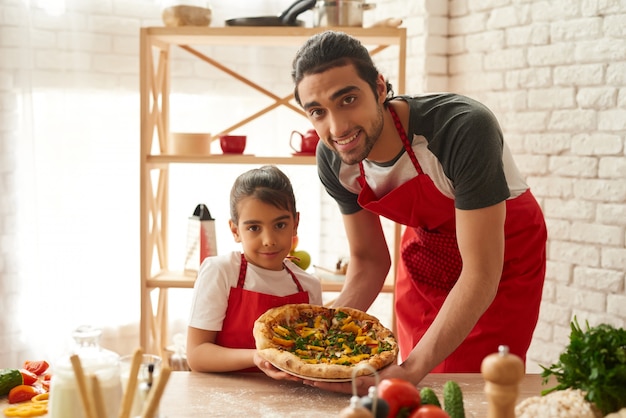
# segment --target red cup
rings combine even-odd
[[[304,134],[297,131],[292,131],[290,138],[290,146],[296,153],[303,154],[315,154],[318,143],[320,139],[315,129],[310,129]],[[294,134],[300,137],[300,144],[299,148],[293,145]]]
[[[224,154],[241,154],[244,152],[246,144],[246,135],[223,135],[219,137],[220,141],[220,146]]]

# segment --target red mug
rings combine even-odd
[[[320,139],[315,129],[308,129],[305,134],[295,131],[291,133],[289,145],[296,153],[301,154],[315,154],[318,143]],[[294,138],[294,134],[300,137],[300,143],[299,149],[294,146],[293,142]]]
[[[223,135],[219,137],[220,141],[220,146],[224,154],[243,154],[246,144],[246,135]]]

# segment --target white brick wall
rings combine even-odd
[[[365,12],[366,24],[385,17],[401,17],[408,32],[406,93],[447,90],[463,93],[485,102],[496,113],[519,166],[543,207],[549,229],[548,268],[540,318],[529,356],[532,363],[552,363],[567,342],[572,315],[592,323],[606,322],[626,326],[625,266],[626,261],[626,4],[619,0],[591,1],[439,0],[379,0],[375,12]],[[17,311],[15,296],[19,274],[15,269],[15,187],[14,158],[22,103],[18,98],[25,69],[33,68],[31,84],[34,89],[74,88],[89,91],[115,91],[138,94],[138,27],[145,25],[161,25],[158,2],[147,0],[66,1],[67,13],[54,17],[35,7],[26,12],[20,0],[0,0],[0,312],[0,367],[18,364],[30,348],[17,343],[27,330],[16,329],[12,320]],[[235,68],[248,68],[250,55],[256,60],[254,79],[269,83],[270,88],[289,91],[288,65],[293,50],[251,49],[229,55],[229,51],[219,50]],[[179,90],[202,98],[219,93],[226,97],[239,94],[218,72],[207,73],[204,67],[181,53],[172,69]],[[324,197],[321,215],[322,264],[329,264],[346,251],[341,222],[334,204]],[[288,0],[277,0],[260,5],[242,1],[214,2],[214,27],[227,18],[275,13],[292,2]],[[383,54],[376,60],[382,71],[393,81],[397,74],[391,54]],[[136,134],[138,124],[116,128]],[[182,120],[199,123],[192,113]],[[33,55],[25,53],[32,45]]]
[[[554,362],[568,340],[569,322],[575,314],[581,322],[588,320],[592,324],[607,322],[623,327],[626,323],[624,307],[626,250],[625,243],[626,184],[624,173],[626,137],[626,118],[623,104],[626,52],[624,26],[626,3],[618,1],[595,2],[573,1],[488,2],[467,0],[452,2],[450,29],[456,45],[465,45],[451,53],[451,89],[483,100],[499,117],[507,140],[514,138],[515,157],[543,208],[549,228],[548,269],[540,318],[529,355],[535,363]],[[490,38],[495,50],[475,42],[478,36]],[[472,56],[472,67],[457,65],[466,56]],[[507,81],[500,88],[490,81],[499,77]],[[502,45],[498,28],[507,43]]]

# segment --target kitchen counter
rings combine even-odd
[[[277,381],[262,374],[208,374],[181,372],[176,372],[171,375],[162,400],[160,411],[166,418],[182,418],[203,416],[290,417],[337,417],[342,409],[349,405],[350,395],[324,391],[295,382]],[[484,392],[484,381],[481,374],[431,374],[425,378],[419,386],[431,386],[442,401],[442,389],[445,382],[451,380],[458,382],[463,392],[467,418],[484,418],[487,414],[487,401]],[[542,387],[540,374],[526,375],[520,386],[520,395],[517,401],[540,394]]]
[[[173,372],[166,387],[160,406],[160,418],[195,418],[204,416],[219,417],[300,417],[337,417],[341,409],[349,405],[350,395],[324,391],[295,382],[277,381],[259,373],[241,374],[223,374],[184,372]],[[487,401],[484,392],[484,381],[481,374],[431,374],[425,378],[419,386],[431,386],[442,399],[442,387],[446,381],[451,380],[458,382],[463,391],[465,408],[467,418],[484,418],[487,413]],[[517,402],[529,397],[539,395],[542,389],[541,378],[538,374],[525,375],[520,387],[520,394]],[[7,406],[6,398],[0,401],[0,411]]]

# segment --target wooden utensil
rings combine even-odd
[[[74,354],[70,358],[71,363],[74,371],[78,386],[80,395],[85,413],[86,418],[96,418],[93,407],[93,403],[89,392],[87,387],[85,375],[78,355]]]
[[[91,386],[93,405],[95,410],[95,414],[96,418],[107,418],[107,417],[101,390],[98,378],[94,375],[90,375],[91,382]]]
[[[160,371],[159,375],[156,380],[156,384],[150,391],[146,400],[141,416],[143,418],[153,418],[158,406],[166,385],[171,373],[171,368],[165,365]]]
[[[119,418],[130,418],[131,410],[135,396],[138,380],[138,374],[142,361],[143,355],[143,351],[141,348],[137,348],[133,354],[132,360],[130,368],[128,381],[125,389],[119,414]]]

